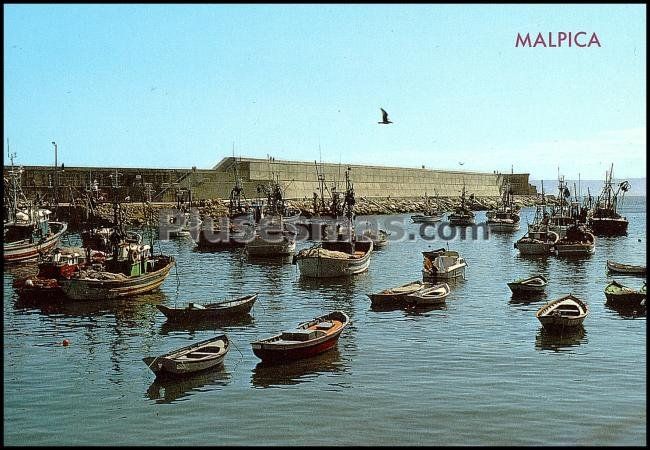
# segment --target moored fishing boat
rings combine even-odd
[[[400,305],[406,302],[406,296],[422,289],[428,286],[427,284],[419,280],[415,280],[396,287],[388,288],[376,293],[368,294],[368,295],[371,300],[371,306],[376,307],[391,306]]]
[[[67,230],[67,223],[50,221],[48,217],[50,212],[42,208],[35,213],[39,217],[35,219],[30,219],[29,208],[16,214],[16,220],[10,223],[4,223],[4,233],[3,258],[5,263],[17,263],[36,260],[41,255],[46,254],[56,247],[62,236]]]
[[[509,182],[503,188],[502,198],[496,210],[487,212],[486,215],[487,219],[486,222],[491,232],[510,232],[519,230],[520,226],[520,218],[518,209],[514,203],[513,193]]]
[[[296,329],[282,332],[268,338],[258,340],[251,343],[254,354],[264,362],[285,362],[310,357],[324,352],[334,347],[337,343],[342,332],[350,323],[349,316],[342,311],[333,311],[333,312],[317,317],[309,321],[299,324]]]
[[[3,248],[3,262],[8,263],[17,263],[35,260],[41,255],[45,255],[55,248],[60,239],[67,229],[67,223],[63,222],[50,221],[50,210],[36,206],[35,202],[28,201],[21,189],[21,177],[23,169],[14,167],[14,161],[15,153],[10,153],[11,168],[8,172],[8,177],[4,181]]]
[[[87,269],[76,272],[68,279],[59,280],[59,284],[66,296],[74,300],[89,300],[112,299],[131,296],[150,292],[160,287],[167,277],[176,260],[172,256],[160,255],[148,255],[149,245],[144,245],[137,249],[130,249],[129,252],[139,252],[141,256],[135,256],[133,261],[120,261],[113,263],[109,260],[105,261],[107,265],[99,270]]]
[[[644,276],[646,275],[646,266],[618,263],[607,259],[607,268],[609,272],[613,273]]]
[[[59,282],[60,279],[68,278],[74,273],[87,265],[86,257],[84,249],[80,248],[56,248],[51,254],[44,257],[42,261],[38,263],[38,273],[27,277],[16,279],[12,285],[19,296],[28,296],[42,298],[63,295]],[[91,260],[95,257],[91,254]]]
[[[373,248],[373,242],[360,240],[351,242],[345,241],[325,241],[321,243],[300,251],[295,255],[294,260],[298,266],[301,276],[319,278],[323,278],[347,276],[361,273],[367,271],[370,263],[370,259]]]
[[[529,225],[529,229],[526,235],[519,239],[514,245],[521,255],[549,255],[554,253],[555,249],[555,244],[559,241],[559,237],[554,231],[549,231],[547,227],[543,226],[539,226]]]
[[[589,255],[595,252],[595,236],[583,225],[575,224],[566,230],[565,236],[557,241],[555,245],[555,251],[558,256],[567,256],[576,255],[574,256]]]
[[[518,250],[521,255],[547,255],[554,254],[555,249],[555,245],[559,239],[559,235],[555,232],[550,230],[549,225],[549,217],[546,211],[546,202],[544,192],[543,181],[542,183],[541,202],[536,204],[536,210],[533,223],[529,224],[527,233],[514,244],[514,248]]]
[[[248,314],[257,298],[258,294],[243,296],[232,300],[228,300],[216,303],[200,304],[190,302],[187,307],[181,308],[171,308],[164,305],[155,305],[166,317],[168,321],[181,322],[186,322],[212,320],[218,320],[222,318]]]
[[[630,186],[628,181],[620,182],[615,192],[612,186],[612,181],[613,163],[606,175],[603,190],[597,199],[595,206],[589,215],[588,222],[595,235],[610,235],[615,236],[626,235],[629,222],[626,217],[622,216],[617,212],[618,203],[618,197],[622,191],[622,196],[629,190]]]
[[[431,203],[429,197],[425,194],[425,201],[424,212],[412,215],[411,214],[411,219],[413,223],[433,223],[441,221],[444,217],[444,213],[441,213],[436,210]]]
[[[507,283],[508,287],[509,287],[513,294],[525,294],[540,293],[544,292],[547,285],[549,281],[542,275],[535,275],[530,277],[519,279],[512,282]]]
[[[158,376],[179,376],[188,375],[212,369],[223,363],[230,346],[227,336],[224,334],[177,349],[156,357],[147,357],[143,358],[144,363]]]
[[[423,280],[436,279],[451,279],[465,276],[466,261],[461,257],[457,251],[452,251],[441,248],[433,251],[426,251],[422,252],[424,257],[422,273]]]
[[[569,201],[570,195],[570,191],[566,184],[563,176],[558,176],[558,194],[559,204],[553,205],[550,216],[548,219],[549,230],[554,232],[558,235],[560,239],[564,238],[568,229],[577,223],[576,215],[572,213],[572,206]]]
[[[291,232],[283,230],[266,230],[264,233],[256,232],[255,237],[250,242],[246,243],[246,251],[249,256],[266,256],[289,255],[294,253],[296,245],[295,238],[295,234]]]
[[[301,276],[316,278],[326,278],[348,276],[364,272],[369,268],[371,254],[374,248],[372,240],[366,239],[357,240],[354,224],[354,212],[355,198],[354,189],[349,174],[350,169],[345,171],[346,189],[341,211],[345,214],[345,223],[336,225],[336,234],[333,239],[328,239],[309,248],[301,250],[294,257],[292,262],[298,265]]]
[[[646,283],[644,282],[642,287],[637,290],[630,288],[619,283],[615,280],[613,280],[605,287],[604,291],[607,301],[611,304],[622,306],[641,306],[646,299]]]
[[[471,225],[475,223],[475,215],[473,211],[468,208],[465,204],[466,203],[465,196],[465,185],[463,185],[461,196],[461,202],[459,206],[455,208],[453,212],[448,215],[448,219],[451,226],[467,226]]]
[[[423,288],[406,296],[406,301],[416,306],[435,305],[443,304],[450,293],[450,286],[446,283],[438,283],[440,284],[430,285]]]
[[[536,316],[545,329],[555,331],[560,331],[575,328],[581,326],[589,311],[588,305],[583,301],[570,294],[549,302],[544,305],[536,312]]]

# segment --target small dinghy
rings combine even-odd
[[[425,305],[437,305],[445,303],[445,301],[450,292],[450,286],[446,283],[441,283],[428,287],[424,288],[406,296],[406,301],[415,304],[416,306]]]
[[[507,283],[508,287],[509,287],[513,294],[524,294],[541,293],[545,290],[548,280],[542,275],[535,275],[530,277],[517,280]]]
[[[279,363],[310,357],[324,352],[334,347],[337,343],[340,335],[350,322],[349,316],[341,311],[334,311],[298,325],[297,329],[282,332],[271,337],[251,342],[253,353],[264,362]]]
[[[371,306],[376,307],[383,307],[401,305],[407,301],[406,296],[429,286],[428,284],[418,280],[415,280],[399,286],[382,290],[382,291],[368,295],[371,300]]]
[[[609,260],[607,260],[607,268],[610,273],[615,273],[635,275],[646,276],[646,266],[625,264],[619,263]]]
[[[177,349],[160,356],[142,358],[146,365],[158,376],[168,375],[177,376],[188,375],[214,368],[222,363],[230,347],[229,341],[226,335],[224,334]]]
[[[248,295],[231,300],[210,304],[203,305],[191,302],[185,308],[171,308],[164,305],[155,305],[166,317],[169,321],[180,322],[196,322],[208,320],[217,320],[226,317],[230,317],[248,314],[257,298],[258,294],[256,293],[252,295]]]
[[[607,285],[604,291],[607,301],[611,304],[622,306],[639,306],[643,305],[646,298],[646,283],[644,282],[642,286],[638,291],[623,285],[614,280]]]
[[[547,303],[537,311],[536,316],[546,330],[560,331],[581,326],[589,311],[588,305],[583,301],[570,294]]]

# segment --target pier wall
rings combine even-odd
[[[21,178],[22,189],[30,199],[37,194],[43,198],[52,199],[56,188],[59,202],[68,202],[96,181],[100,191],[108,197],[116,175],[120,186],[119,194],[122,198],[129,197],[131,201],[143,201],[145,184],[149,183],[153,192],[151,200],[162,202],[176,201],[179,192],[186,197],[189,190],[195,200],[220,198],[227,199],[233,186],[236,171],[242,179],[244,196],[248,198],[260,197],[257,188],[275,178],[284,186],[286,199],[310,199],[319,189],[318,174],[323,175],[328,189],[345,190],[345,170],[350,167],[350,177],[357,196],[369,198],[421,198],[425,193],[431,196],[450,197],[459,196],[464,184],[468,195],[473,194],[477,197],[490,197],[499,196],[499,188],[504,179],[510,179],[514,195],[534,195],[537,189],[528,182],[529,174],[508,174],[462,171],[448,171],[427,169],[323,163],[228,157],[223,159],[212,169],[183,168],[175,169],[73,167],[55,168],[46,166],[24,166]],[[4,166],[4,175],[6,180],[9,168]]]

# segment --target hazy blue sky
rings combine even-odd
[[[58,161],[68,166],[187,167],[209,168],[233,152],[241,156],[307,160],[319,159],[319,145],[323,161],[483,171],[527,171],[535,179],[556,177],[558,165],[567,178],[601,179],[613,161],[617,178],[646,176],[646,5],[639,5],[243,5],[34,5],[4,5],[4,156],[6,162],[6,137],[20,164],[52,164],[55,156],[51,140],[58,143]],[[602,47],[515,48],[516,33],[560,32],[596,32]],[[379,126],[380,106],[387,110],[394,124]]]

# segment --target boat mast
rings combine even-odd
[[[16,157],[16,153],[11,153],[9,149],[9,140],[7,137],[7,146],[8,156],[11,162],[11,168],[10,172],[11,184],[12,187],[11,192],[11,200],[10,221],[16,221],[17,207],[18,195],[17,176],[20,175],[16,173],[14,165],[14,158]]]

